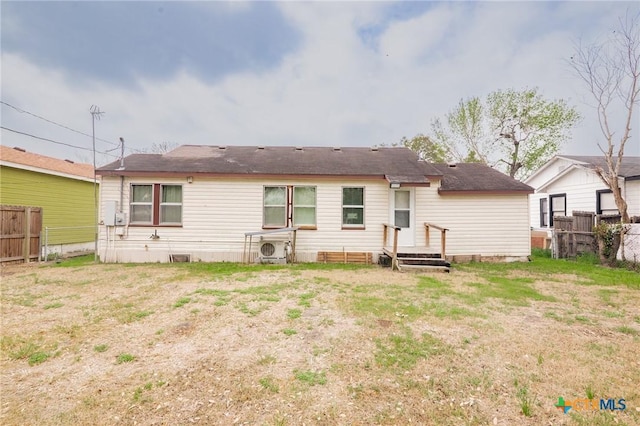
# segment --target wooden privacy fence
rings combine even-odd
[[[37,207],[13,206],[1,205],[0,210],[1,223],[0,226],[0,262],[26,262],[39,259],[40,245],[40,236],[42,228],[42,209]]]
[[[572,258],[584,253],[595,253],[597,248],[593,229],[595,217],[595,213],[591,212],[572,211],[572,216],[555,216],[553,219],[553,249],[554,258]]]

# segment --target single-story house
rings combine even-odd
[[[48,252],[43,254],[60,253],[95,249],[95,211],[97,186],[94,180],[94,169],[92,165],[54,158],[26,151],[20,148],[0,146],[0,204],[8,209],[19,206],[38,208],[42,215],[40,224],[43,234],[40,243]],[[9,222],[16,214],[9,214],[3,221],[3,226],[11,227]],[[3,238],[9,239],[8,233],[3,231]],[[12,243],[7,242],[2,252]]]
[[[193,261],[251,261],[272,255],[274,247],[281,253],[294,249],[296,261],[308,262],[323,261],[336,254],[366,253],[374,263],[383,254],[402,252],[446,257],[454,260],[473,257],[485,259],[524,260],[530,253],[528,196],[532,188],[484,165],[476,164],[428,164],[407,148],[215,146],[185,145],[165,154],[134,154],[98,169],[101,179],[99,253],[101,260],[107,262],[165,262],[177,259]],[[285,239],[284,245],[261,246]]]
[[[578,156],[560,155],[554,157],[524,182],[535,189],[535,193],[530,195],[530,220],[532,232],[532,246],[539,248],[550,248],[552,244],[552,232],[555,216],[570,216],[575,212],[591,212],[597,215],[615,215],[619,214],[612,192],[597,175],[596,168],[607,170],[605,156]],[[625,156],[620,167],[618,181],[622,194],[626,201],[628,214],[634,222],[640,218],[640,157]],[[637,259],[640,254],[640,225],[634,223],[627,233],[624,246],[626,259]],[[621,252],[617,257],[622,258]]]
[[[530,196],[531,208],[531,215],[530,219],[532,230],[547,230],[553,227],[553,216],[570,216],[573,211],[582,211],[593,212],[598,215],[619,214],[611,191],[598,176],[595,171],[596,166],[607,170],[605,156],[578,156],[560,155],[554,157],[524,182],[535,189],[535,193]],[[640,216],[640,157],[627,156],[623,158],[619,174],[619,185],[628,205],[628,216]]]

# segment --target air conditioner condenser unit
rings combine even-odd
[[[259,262],[264,263],[286,263],[287,254],[287,250],[286,248],[287,242],[283,241],[268,240],[264,240],[260,242],[259,249],[259,254],[258,258]]]

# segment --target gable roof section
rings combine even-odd
[[[5,146],[0,146],[0,163],[5,166],[29,170],[41,173],[52,174],[68,178],[93,181],[94,175],[94,169],[92,165],[83,163],[76,163],[66,160],[62,160]]]
[[[622,158],[622,163],[620,167],[619,176],[624,178],[627,180],[631,180],[640,179],[640,157],[626,156]],[[597,167],[607,169],[606,161],[604,156],[573,156],[563,155],[558,157],[580,163],[585,167],[593,169]],[[613,157],[613,161],[616,161],[617,157]]]
[[[439,193],[444,194],[450,193],[450,194],[470,192],[505,193],[534,193],[533,188],[502,173],[483,164],[477,163],[459,163],[454,165],[444,164],[436,164],[432,165],[443,175]]]
[[[547,187],[576,168],[583,168],[593,170],[598,166],[606,170],[607,166],[606,161],[604,156],[582,156],[556,155],[533,174],[524,181],[528,183],[534,182],[536,177],[540,175],[555,164],[562,160],[567,163],[567,166],[557,172],[550,178],[536,186],[536,192],[544,192]],[[619,176],[627,180],[640,180],[640,157],[629,156],[625,156],[621,165]],[[613,157],[614,162],[618,157]]]
[[[116,161],[97,170],[104,175],[137,175],[141,176],[201,174],[208,175],[264,176],[339,177],[343,176],[377,178],[397,181],[407,184],[428,184],[428,176],[439,176],[439,172],[428,164],[419,160],[416,154],[407,148],[372,148],[352,147],[340,148],[318,147],[276,147],[183,145],[170,152],[163,154],[134,154],[124,158],[124,168],[120,168],[120,163]]]

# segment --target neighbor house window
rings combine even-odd
[[[553,218],[557,216],[566,216],[566,194],[558,194],[549,196],[551,213],[550,221],[550,225],[553,225]]]
[[[620,213],[616,205],[614,196],[612,191],[608,189],[604,190],[596,190],[596,213],[600,215],[615,215]]]
[[[263,227],[268,228],[277,228],[289,226],[299,226],[303,228],[316,228],[316,186],[264,186],[263,211]]]
[[[540,201],[540,225],[541,227],[545,227],[549,226],[549,217],[548,202],[548,198],[541,198]]]
[[[182,222],[182,185],[146,184],[142,185],[134,184],[131,188],[130,215],[130,223],[140,225],[180,225]]]
[[[342,190],[342,226],[345,228],[364,228],[364,188],[360,187],[344,187]]]

